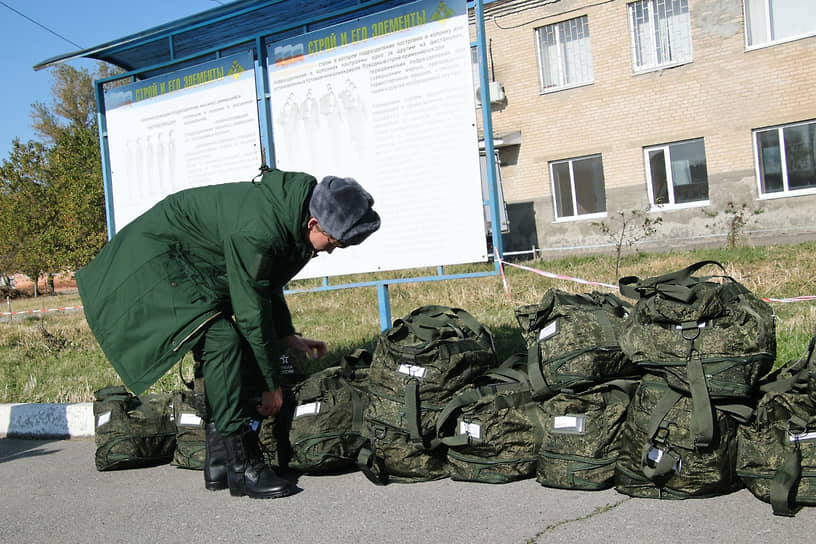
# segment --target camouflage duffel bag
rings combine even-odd
[[[737,472],[747,488],[758,498],[771,504],[775,515],[792,516],[800,506],[816,506],[816,407],[810,396],[813,392],[809,385],[808,359],[812,356],[814,340],[811,341],[808,351],[802,359],[789,363],[769,376],[760,387],[763,393],[757,404],[754,420],[749,424],[741,426],[738,431]]]
[[[291,457],[288,467],[306,473],[335,473],[356,469],[356,459],[364,440],[361,435],[363,414],[367,401],[365,389],[371,357],[370,351],[360,349],[345,357],[340,366],[330,367],[311,376],[293,388],[295,404],[289,431],[289,439],[291,446]]]
[[[731,406],[713,406],[714,433],[709,445],[701,445],[695,441],[695,433],[693,429],[695,408],[691,397],[675,391],[659,376],[646,374],[638,385],[628,409],[620,440],[620,449],[615,469],[615,487],[618,492],[635,497],[669,499],[701,498],[726,494],[741,488],[742,484],[736,473],[737,421],[725,411]]]
[[[537,481],[544,486],[569,489],[590,490],[599,490],[613,487],[615,468],[619,452],[620,436],[632,395],[638,384],[636,380],[619,379],[603,382],[581,392],[561,392],[539,404],[544,418],[544,436],[537,454]]]
[[[133,395],[123,386],[109,386],[94,392],[93,412],[95,419],[95,463],[97,470],[102,471],[143,467],[169,463],[173,459],[176,443],[176,432],[170,416],[170,405],[172,398],[171,393],[146,394],[139,397]]]
[[[363,415],[363,435],[367,441],[358,458],[358,466],[371,481],[381,485],[391,482],[411,482],[437,479],[447,476],[445,448],[435,437],[437,416],[457,391],[497,365],[492,333],[464,309],[435,305],[420,307],[394,322],[393,326],[379,335],[372,359],[368,387],[368,402]]]
[[[359,453],[357,461],[358,467],[370,481],[381,486],[390,483],[409,483],[435,480],[447,477],[449,473],[446,456],[446,447],[438,441],[432,440],[427,432],[423,433],[420,441],[415,440],[416,434],[408,429],[434,429],[438,416],[445,407],[423,403],[420,414],[416,412],[417,401],[415,396],[407,401],[403,398],[392,397],[374,389],[369,389],[366,407],[363,414],[363,435],[365,442]]]
[[[621,294],[637,301],[621,337],[621,347],[633,362],[649,371],[662,374],[672,386],[693,395],[698,385],[706,388],[711,399],[751,398],[760,378],[770,371],[776,356],[776,342],[774,313],[770,306],[734,279],[726,275],[695,277],[694,273],[706,266],[714,266],[724,270],[721,264],[714,261],[700,261],[682,270],[651,278],[624,277],[619,280]]]
[[[306,473],[321,474],[344,472],[356,468],[356,458],[363,441],[361,437],[362,414],[367,398],[364,391],[372,354],[363,348],[357,349],[343,357],[339,365],[328,367],[313,374],[292,386],[284,386],[284,400],[282,408],[276,416],[261,420],[258,432],[260,442],[267,461],[270,465],[288,468]]]
[[[692,397],[696,412],[695,443],[704,446],[713,440],[714,427],[712,403],[719,401],[750,403],[760,378],[770,371],[776,356],[775,317],[770,306],[739,283],[726,275],[697,277],[692,274],[707,266],[715,266],[724,272],[722,265],[714,261],[701,261],[679,271],[641,280],[632,276],[619,279],[621,294],[637,300],[621,339],[621,347],[633,362],[646,371],[661,375],[673,389]]]
[[[171,464],[178,467],[196,470],[203,470],[206,456],[206,440],[205,425],[196,408],[194,394],[191,390],[178,390],[173,392],[172,410],[173,420],[176,432],[176,446]]]
[[[447,458],[451,478],[455,480],[489,483],[503,483],[535,477],[536,452],[542,441],[544,422],[538,404],[532,397],[529,382],[525,373],[513,368],[514,356],[497,369],[488,372],[475,384],[462,388],[440,413],[436,426],[437,436],[447,448]],[[526,360],[526,355],[521,354],[522,360]]]
[[[537,399],[543,400],[564,389],[576,389],[588,386],[603,380],[632,375],[636,370],[620,348],[619,338],[633,305],[612,294],[596,292],[581,294],[572,294],[556,289],[549,289],[538,304],[516,307],[515,315],[524,335],[528,351],[528,373]]]

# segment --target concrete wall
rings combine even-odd
[[[541,247],[551,254],[609,249],[610,240],[596,225],[603,221],[613,227],[623,213],[649,208],[643,147],[700,138],[704,140],[709,184],[709,206],[649,211],[649,218],[663,218],[655,234],[645,239],[652,248],[724,244],[728,229],[723,211],[731,203],[733,208],[764,212],[751,218],[744,230],[755,244],[816,237],[811,211],[816,205],[816,194],[759,200],[751,129],[816,119],[816,36],[751,50],[746,47],[742,0],[690,0],[693,61],[675,67],[642,73],[634,73],[626,0],[510,0],[488,4],[485,9],[486,38],[490,46],[491,71],[505,89],[506,101],[493,106],[494,135],[521,130],[521,145],[501,148],[503,190],[507,203],[534,207],[534,225],[527,218],[515,221],[507,238],[510,251],[516,242],[527,244],[532,232]],[[554,92],[541,93],[535,35],[536,28],[584,15],[588,16],[594,74],[592,84]],[[608,216],[599,218],[555,222],[549,162],[595,154],[602,156]]]

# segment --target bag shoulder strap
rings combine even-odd
[[[437,418],[436,427],[436,440],[447,446],[460,446],[467,445],[470,441],[470,436],[466,434],[456,434],[452,436],[445,436],[445,429],[451,428],[451,421],[459,414],[485,397],[499,395],[499,407],[507,408],[527,404],[532,402],[529,389],[525,383],[499,383],[484,386],[468,388],[462,391],[445,406]]]
[[[679,270],[658,276],[641,280],[635,276],[622,277],[619,281],[619,290],[622,295],[636,300],[641,298],[649,292],[658,291],[683,302],[689,302],[692,297],[691,287],[700,282],[701,278],[694,278],[692,274],[707,265],[715,265],[725,272],[725,268],[721,263],[711,260],[703,260]]]

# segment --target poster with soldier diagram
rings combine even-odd
[[[462,0],[422,0],[269,45],[268,68],[275,162],[277,168],[310,172],[319,179],[326,175],[356,178],[374,197],[375,207],[382,217],[382,228],[363,244],[314,259],[297,277],[315,277],[483,261],[487,260],[466,1]]]
[[[105,101],[111,183],[108,198],[112,203],[116,232],[167,195],[187,188],[236,181],[247,181],[257,175],[262,161],[261,154],[255,74],[253,57],[247,53],[222,58],[193,67],[108,90],[105,94]]]

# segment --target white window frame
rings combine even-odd
[[[771,13],[771,7],[774,2],[780,0],[743,0],[743,6],[745,26],[745,42],[746,50],[759,49],[793,41],[816,35],[816,18],[814,21],[814,25],[811,31],[795,34],[774,39],[772,36],[775,33],[771,23],[772,18]],[[752,44],[751,35],[751,21],[756,19],[760,17],[765,35],[765,41],[759,41]],[[749,4],[761,5],[762,13],[752,12],[749,8]],[[811,10],[816,6],[806,6]],[[803,2],[806,0],[799,0],[798,1]]]
[[[710,205],[710,193],[711,187],[707,176],[706,182],[708,186],[709,199],[680,203],[675,203],[675,187],[674,178],[672,170],[671,147],[674,145],[697,141],[703,141],[702,137],[693,139],[646,147],[643,148],[644,164],[647,186],[648,197],[652,211],[660,211],[698,207]],[[649,154],[658,150],[663,152],[665,160],[669,202],[661,203],[657,203],[655,198]],[[706,156],[706,171],[708,168]]]
[[[589,29],[588,16],[579,17],[544,26],[535,29],[536,48],[538,63],[538,71],[540,88],[542,94],[588,85],[594,83],[594,69],[592,61],[592,54]],[[545,79],[545,66],[549,67],[542,42],[542,34],[549,29],[552,29],[555,37],[554,47],[558,57],[556,60],[558,65],[553,67],[558,82],[550,86],[546,86]],[[584,78],[568,81],[567,57],[565,53],[566,43],[571,43],[580,48],[578,57],[583,64],[577,75],[584,75]],[[582,39],[566,40],[565,34],[572,26],[580,23],[578,31],[585,34]],[[575,61],[577,57],[573,56],[569,60]]]
[[[788,164],[784,140],[784,129],[797,126],[816,124],[816,120],[800,122],[776,126],[757,129],[752,130],[752,139],[754,152],[755,171],[759,200],[768,200],[796,196],[816,194],[816,187],[790,190],[789,185]],[[762,175],[759,154],[759,147],[757,138],[760,133],[773,131],[777,131],[779,144],[780,163],[783,186],[783,191],[770,193],[763,192],[762,187]]]
[[[581,214],[578,211],[578,199],[575,184],[574,165],[575,161],[597,158],[601,161],[601,168],[603,168],[602,154],[593,154],[567,159],[557,160],[549,162],[549,169],[551,190],[553,201],[555,222],[565,222],[581,220],[602,218],[607,217],[606,203],[604,202],[604,211]],[[571,197],[574,209],[574,215],[566,216],[559,216],[557,199],[556,180],[554,169],[555,165],[565,164],[569,164],[570,185]],[[605,176],[603,176],[601,181],[604,189],[604,198],[606,193],[605,182]]]
[[[641,73],[654,71],[689,63],[693,61],[693,53],[691,29],[691,15],[687,0],[638,0],[627,4],[627,15],[629,23],[631,52],[633,69],[635,73]],[[674,2],[679,2],[685,6],[687,25],[685,29],[687,40],[686,48],[688,52],[684,54],[683,47],[674,47],[664,43],[663,46],[673,58],[661,61],[658,60],[658,39],[660,31],[657,25],[661,23],[655,15],[656,11],[656,3]],[[640,45],[644,51],[646,45],[650,46],[648,51],[653,57],[653,62],[638,64],[638,51],[639,35],[634,12],[636,4],[645,5],[651,30],[647,36],[651,43]],[[679,44],[684,37],[680,29],[675,27],[672,21],[665,20],[662,24],[670,23],[665,37]]]

